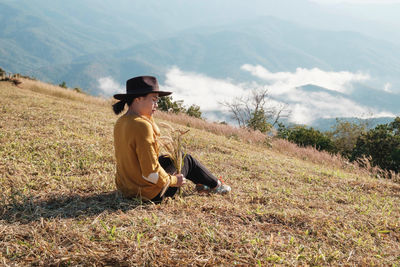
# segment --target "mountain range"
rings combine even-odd
[[[375,29],[368,35],[364,27],[372,22],[367,20],[361,28],[360,19],[353,19],[352,30],[344,30],[343,22],[350,21],[350,17],[344,17],[334,26],[335,13],[317,4],[306,1],[251,1],[252,6],[236,0],[231,1],[223,0],[214,3],[207,1],[193,1],[189,3],[181,0],[174,0],[167,3],[155,1],[97,1],[91,0],[63,2],[53,1],[1,0],[0,7],[0,67],[10,72],[26,74],[48,82],[57,83],[64,81],[71,87],[79,87],[93,95],[105,94],[100,89],[99,79],[109,77],[121,84],[128,78],[145,73],[156,75],[162,84],[166,79],[166,73],[173,67],[189,72],[236,83],[253,82],[263,83],[263,80],[242,69],[243,64],[259,65],[273,73],[282,72],[295,72],[298,67],[309,69],[317,68],[329,72],[346,71],[370,76],[369,81],[353,85],[350,92],[342,96],[364,106],[378,108],[394,114],[400,113],[400,55],[400,44],[395,37],[381,38]],[[333,95],[339,93],[315,84],[313,89]],[[320,25],[315,24],[316,19],[321,21]],[[379,24],[375,23],[373,28],[378,29]]]

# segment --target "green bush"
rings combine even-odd
[[[361,135],[357,140],[356,145],[352,153],[351,160],[356,160],[360,158],[367,157],[371,157],[371,164],[387,170],[391,170],[396,172],[400,172],[400,117],[396,117],[394,121],[388,124],[381,124]]]
[[[332,153],[336,153],[336,149],[334,144],[330,138],[326,135],[318,130],[311,128],[313,127],[307,128],[304,126],[285,127],[283,124],[279,124],[278,133],[278,137],[285,139],[304,147],[309,146],[315,147],[318,150],[324,150]]]
[[[63,88],[67,88],[66,82],[64,81],[60,84],[58,85]]]
[[[160,97],[158,101],[158,106],[159,110],[163,111],[176,113],[185,112],[185,108],[183,106],[183,102],[182,100],[178,101],[173,101],[171,96],[162,96],[164,97]]]
[[[272,126],[272,124],[268,123],[268,119],[266,114],[263,108],[259,108],[261,109],[257,109],[252,112],[250,117],[248,121],[247,122],[247,127],[254,130],[258,130],[263,133],[267,132],[267,131],[271,130]]]
[[[198,118],[201,118],[202,114],[201,110],[200,112],[200,107],[196,105],[192,105],[187,109],[186,114],[188,114],[190,116]]]
[[[191,105],[186,111],[186,109],[183,105],[183,100],[173,101],[172,97],[170,96],[164,96],[159,98],[158,103],[158,109],[162,111],[168,112],[179,113],[185,113],[189,115],[197,118],[201,118],[202,112],[201,114],[200,107],[196,105]]]
[[[331,131],[326,133],[330,138],[333,142],[338,152],[343,156],[347,158],[350,158],[356,145],[358,137],[367,131],[368,126],[368,122],[360,120],[357,122],[352,122],[341,119],[336,119],[336,124],[332,128],[334,129]]]
[[[290,127],[285,126],[283,123],[279,122],[278,124],[277,135],[278,138],[285,139],[287,140],[289,137],[291,131]]]

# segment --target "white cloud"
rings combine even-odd
[[[173,91],[173,100],[184,100],[184,104],[189,105],[195,104],[200,106],[201,110],[208,115],[209,119],[216,119],[211,115],[211,111],[227,111],[219,102],[230,101],[237,97],[245,96],[249,94],[249,88],[257,88],[265,86],[269,89],[269,93],[275,100],[270,101],[271,105],[278,105],[282,103],[287,103],[291,112],[290,121],[301,124],[309,124],[314,120],[318,118],[353,117],[359,117],[364,118],[369,117],[374,113],[374,117],[389,116],[394,116],[393,114],[379,110],[375,110],[358,104],[342,95],[336,95],[321,91],[313,92],[309,92],[299,89],[299,87],[309,84],[317,85],[335,91],[343,93],[348,93],[353,82],[363,81],[370,78],[366,75],[358,73],[344,72],[327,72],[317,69],[306,69],[298,68],[295,73],[285,72],[272,73],[261,66],[244,65],[242,69],[249,71],[254,75],[265,80],[268,85],[259,85],[255,83],[249,84],[236,84],[228,79],[216,79],[200,74],[181,71],[178,67],[174,67],[167,72],[165,84],[161,86],[162,90]]]
[[[294,94],[285,96],[291,101],[290,106],[292,111],[290,119],[291,122],[303,124],[309,124],[317,118],[353,117],[365,118],[372,117],[394,116],[392,113],[384,112],[360,105],[351,100],[341,96],[333,96],[325,92],[310,92],[299,91]]]
[[[391,90],[392,86],[392,84],[390,83],[386,83],[384,86],[383,92],[384,91],[390,93],[394,92]]]
[[[124,90],[123,86],[119,84],[111,77],[103,77],[98,79],[98,86],[102,93],[106,96],[110,96],[114,94],[120,93],[124,93],[125,90]]]
[[[295,88],[310,84],[316,85],[324,88],[342,93],[348,93],[352,89],[351,84],[352,82],[369,80],[370,76],[360,73],[353,73],[345,71],[337,72],[329,72],[321,70],[317,68],[309,69],[301,68],[297,68],[295,73],[287,72],[280,72],[272,73],[260,65],[252,66],[254,65],[245,64],[241,68],[249,72],[253,75],[271,83],[271,88],[270,93],[274,95],[286,94],[295,90]]]
[[[290,121],[303,124],[309,124],[317,118],[354,117],[371,117],[371,114],[376,117],[389,116],[394,116],[390,113],[373,109],[358,104],[343,96],[337,96],[324,92],[308,92],[300,90],[299,87],[310,84],[322,87],[329,90],[347,94],[351,92],[352,88],[352,83],[369,80],[370,76],[360,73],[353,73],[345,71],[337,72],[328,72],[315,68],[311,69],[297,68],[294,73],[288,72],[282,72],[272,73],[260,65],[255,66],[247,64],[242,66],[242,69],[248,71],[253,75],[270,83],[268,87],[270,94],[281,100],[287,100],[292,111]],[[390,89],[390,84],[385,84],[385,89]]]
[[[218,103],[227,101],[233,98],[242,96],[245,92],[245,86],[242,84],[234,84],[227,80],[211,78],[201,74],[185,72],[176,67],[174,67],[167,72],[165,84],[161,90],[171,91],[174,92],[172,96],[174,100],[184,100],[184,104],[189,105],[195,104],[200,106],[202,110],[206,111],[221,110],[225,109]]]

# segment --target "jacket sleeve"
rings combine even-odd
[[[136,151],[140,166],[142,177],[146,181],[156,185],[157,187],[162,188],[166,186],[176,186],[177,182],[177,177],[173,175],[168,174],[161,166],[158,160],[158,156],[155,147],[156,146],[154,138],[152,126],[147,122],[143,122],[135,129],[137,132],[135,143],[136,143]]]

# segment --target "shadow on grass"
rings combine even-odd
[[[11,203],[0,206],[0,220],[4,220],[10,223],[18,222],[22,224],[26,224],[31,222],[40,220],[42,218],[76,218],[82,216],[88,217],[100,214],[106,211],[110,211],[111,212],[120,210],[124,212],[142,206],[152,205],[152,202],[143,202],[137,199],[130,199],[124,198],[121,194],[116,191],[104,193],[81,196],[77,194],[66,196],[53,195],[49,196],[44,200],[39,200],[35,201],[32,197],[25,197],[19,201],[15,200]]]

